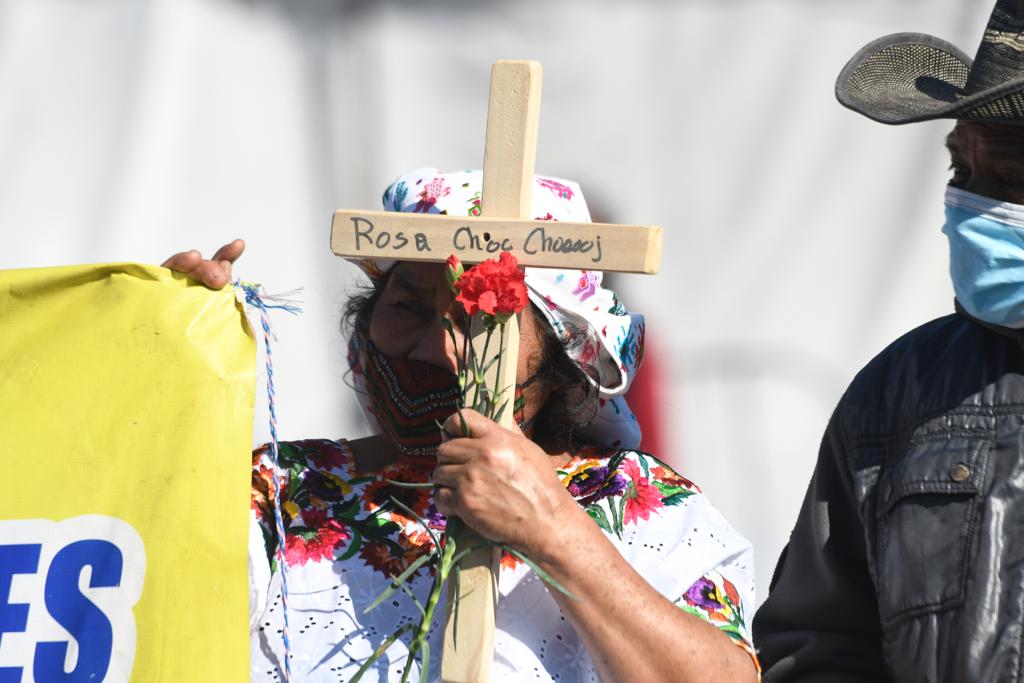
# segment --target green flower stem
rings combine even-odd
[[[499,329],[500,344],[499,351],[496,377],[499,383],[502,377],[502,367],[505,355],[505,342],[506,338],[504,333],[506,322],[501,322]],[[497,408],[500,396],[504,389],[498,385],[495,389],[494,399],[491,405],[491,409],[486,416],[492,420],[497,421]]]
[[[474,390],[473,409],[479,411],[481,407],[479,401],[480,387],[484,384],[483,367],[487,362],[488,357],[487,354],[494,328],[492,325],[487,327],[482,356],[482,362],[475,355],[475,349],[474,353],[475,360],[474,365],[474,382],[475,386]]]
[[[401,683],[406,683],[411,672],[412,664],[417,654],[421,651],[430,652],[426,646],[429,631],[443,588],[454,565],[453,559],[456,549],[456,542],[446,531],[444,537],[444,545],[436,568],[434,581],[419,624],[410,643]],[[429,662],[421,662],[421,670],[425,667],[429,667]]]
[[[465,407],[469,390],[468,381],[468,363],[470,324],[467,320],[465,329],[463,331],[463,345],[462,354],[458,361],[460,375],[462,376],[463,386],[460,407]]]
[[[388,648],[400,637],[411,628],[411,624],[406,624],[385,640],[363,664],[349,683],[358,683],[369,668],[381,658]]]

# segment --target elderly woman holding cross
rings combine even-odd
[[[379,450],[357,454],[347,441],[311,440],[280,444],[280,464],[287,478],[282,488],[293,673],[298,680],[349,680],[391,632],[418,618],[413,600],[399,592],[367,613],[366,608],[397,576],[431,548],[428,531],[445,528],[446,516],[456,515],[480,535],[521,552],[577,599],[550,589],[514,554],[501,557],[493,680],[722,681],[756,680],[758,668],[746,627],[754,597],[751,547],[727,524],[696,486],[653,456],[639,451],[637,424],[621,396],[637,372],[642,354],[643,317],[628,312],[595,271],[526,268],[530,305],[521,313],[514,430],[505,429],[468,409],[457,415],[456,354],[466,324],[446,279],[444,263],[360,261],[372,285],[346,306],[351,377],[370,422],[386,435],[398,454],[394,460]],[[277,543],[270,501],[272,476],[266,448],[254,456],[253,511],[259,530],[253,547],[252,679],[279,680],[282,664],[280,581],[272,550]],[[386,210],[472,215],[479,205],[482,173],[419,170],[396,181],[383,195]],[[531,213],[558,220],[590,221],[579,187],[568,181],[537,177]],[[206,260],[194,251],[173,255],[165,264],[216,288],[225,285],[245,245],[237,239]],[[399,680],[408,646],[399,638],[367,675],[372,680]],[[424,569],[408,581],[409,593],[422,599],[432,580]],[[433,489],[398,487],[394,481],[433,483]],[[444,629],[433,628],[429,640],[440,641]],[[435,658],[442,652],[438,642],[431,642]],[[463,418],[472,436],[463,437]]]

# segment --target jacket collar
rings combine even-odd
[[[954,305],[956,313],[962,317],[995,333],[1011,339],[1024,347],[1024,329],[1016,329],[995,325],[978,319],[970,315],[962,306],[958,300],[954,299]]]

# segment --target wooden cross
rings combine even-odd
[[[444,261],[452,253],[468,264],[497,257],[501,250],[512,252],[523,266],[573,268],[654,274],[660,264],[661,228],[652,226],[536,221],[530,211],[539,116],[542,73],[540,63],[528,61],[498,61],[492,68],[484,158],[480,217],[371,211],[338,210],[333,217],[331,247],[334,254],[347,258],[372,258],[417,261]],[[441,676],[447,683],[480,683],[488,681],[493,658],[498,573],[500,557],[497,547],[487,545],[460,562],[460,601],[457,630],[454,624],[449,590]],[[503,377],[495,377],[496,367],[486,379],[487,386],[509,388],[515,385],[519,339],[518,324],[514,316],[505,327],[506,357],[500,365]],[[476,325],[470,332],[478,357],[483,357],[484,328]],[[457,539],[458,548],[472,547],[480,538],[468,531]],[[502,426],[513,427],[513,410],[503,411]]]

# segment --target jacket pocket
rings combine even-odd
[[[912,444],[904,458],[883,472],[879,487],[878,584],[880,616],[887,623],[900,618],[936,611],[963,603],[972,544],[982,498],[980,494],[991,442],[983,437],[957,436]]]

